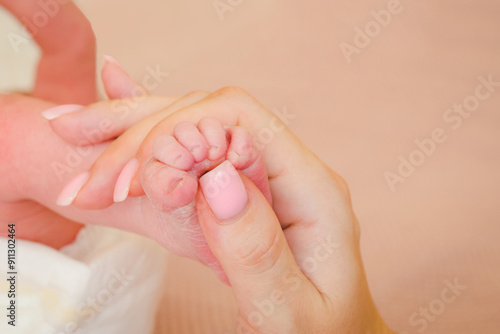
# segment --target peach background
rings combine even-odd
[[[317,155],[348,180],[362,231],[362,249],[370,286],[381,312],[395,330],[418,334],[421,326],[413,326],[408,320],[411,314],[439,298],[446,279],[468,286],[464,292],[427,326],[425,333],[498,333],[500,326],[500,190],[500,88],[454,131],[443,119],[444,111],[474,93],[478,76],[491,74],[500,82],[500,2],[488,0],[401,1],[402,11],[348,64],[339,47],[340,42],[353,43],[355,26],[362,27],[373,19],[369,11],[385,8],[390,1],[328,2],[311,2],[292,0],[243,0],[221,21],[210,0],[187,1],[131,0],[87,0],[78,2],[93,24],[99,43],[99,56],[111,54],[139,81],[146,75],[146,66],[158,66],[171,74],[153,94],[183,94],[195,89],[213,90],[226,85],[241,85],[272,109],[286,109],[297,117],[289,125]],[[172,257],[170,261],[171,275],[166,285],[166,296],[159,323],[164,333],[220,333],[231,328],[234,305],[229,291],[217,283],[205,270],[192,262]],[[416,147],[413,141],[428,138],[434,128],[443,128],[447,138],[404,183],[398,183],[393,193],[384,179],[385,171],[396,172],[400,155],[407,158]],[[212,316],[228,315],[221,326],[213,323]],[[189,298],[180,293],[184,288],[194,292]]]

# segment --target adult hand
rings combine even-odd
[[[34,86],[31,96],[57,103],[70,103],[87,104],[96,101],[95,62],[95,37],[87,19],[71,1],[61,5],[54,1],[56,8],[50,8],[58,13],[48,18],[47,24],[33,32],[33,37],[41,49],[41,54]],[[18,229],[17,237],[41,242],[56,248],[60,248],[73,240],[81,225],[63,217],[33,201],[10,201],[12,194],[11,185],[14,181],[9,178],[2,179],[2,194],[0,194],[0,216],[3,220],[0,235],[7,235],[7,222],[16,222]],[[31,131],[22,127],[23,122],[17,123],[13,120],[21,110],[40,109],[33,105],[35,100],[16,95],[0,95],[0,127],[3,131],[2,141],[0,146],[2,161],[0,168],[2,175],[12,176],[11,168],[18,168],[19,161],[11,161],[7,159],[17,146],[9,135],[15,132]],[[0,0],[1,4],[23,23],[31,21],[34,16],[44,12],[40,1],[30,0],[23,1],[13,0]],[[46,108],[46,104],[40,101],[41,108]],[[21,128],[11,129],[18,124]]]
[[[22,1],[10,0],[0,0],[0,4],[8,10],[20,21],[24,24],[41,49],[41,54],[33,90],[29,95],[37,99],[28,98],[23,95],[0,95],[0,127],[4,130],[0,147],[4,158],[0,167],[4,175],[12,175],[12,170],[27,160],[18,152],[23,151],[21,138],[26,138],[27,134],[23,130],[30,131],[26,126],[30,122],[20,117],[30,117],[51,106],[47,101],[59,104],[69,104],[73,108],[95,102],[97,98],[96,85],[95,37],[90,24],[83,14],[72,1],[45,3],[33,0]],[[6,223],[13,222],[22,226],[18,231],[17,237],[40,242],[58,249],[73,241],[82,225],[66,218],[33,201],[27,200],[15,200],[14,180],[3,179],[0,196],[0,215]],[[113,58],[107,57],[102,72],[102,78],[108,98],[114,99],[149,95],[144,89],[135,83]],[[47,17],[47,22],[39,27],[37,19],[43,16]],[[7,228],[1,227],[0,235],[7,235]],[[17,126],[17,131],[7,131]],[[12,161],[6,158],[14,154]]]
[[[62,5],[55,0],[49,8],[53,13],[49,16],[46,12],[48,7],[42,6],[43,2],[32,0],[21,1],[15,0],[0,0],[0,4],[13,14],[23,24],[31,23],[26,28],[31,33],[33,38],[41,49],[41,57],[39,61],[34,87],[31,95],[37,98],[58,103],[76,103],[85,105],[96,101],[97,97],[96,89],[95,60],[95,54],[96,48],[95,37],[89,22],[83,14],[72,1],[65,1]],[[36,17],[47,16],[47,22],[42,26],[37,26]]]
[[[135,156],[142,164],[142,187],[161,211],[164,199],[157,187],[163,183],[161,168],[169,168],[150,158],[154,139],[163,134],[172,133],[176,124],[187,121],[197,124],[202,118],[209,116],[219,120],[227,127],[240,126],[248,130],[254,137],[256,146],[260,148],[268,174],[273,200],[273,208],[256,186],[241,174],[230,182],[244,185],[244,192],[226,193],[237,186],[220,189],[226,198],[239,198],[239,203],[244,203],[240,211],[228,219],[219,219],[217,198],[206,196],[203,180],[196,196],[196,207],[202,232],[210,249],[222,266],[235,292],[240,312],[239,332],[280,333],[285,332],[310,333],[391,333],[378,313],[370,295],[359,250],[359,226],[352,209],[348,188],[344,180],[316,157],[280,120],[242,89],[228,87],[215,92],[195,103],[167,116],[148,133]],[[175,239],[189,238],[193,231],[186,230],[183,221],[170,221],[171,225],[153,238],[168,249],[176,248]],[[101,110],[106,117],[114,116],[101,105],[99,109],[91,109],[57,119],[59,132],[63,136],[65,119],[74,124],[82,122],[88,126],[95,121],[97,126],[96,110]],[[114,123],[117,128],[125,128],[129,121],[116,118]],[[176,238],[162,239],[170,231],[180,231],[185,234],[175,234]],[[216,170],[206,174],[202,179],[218,178]]]

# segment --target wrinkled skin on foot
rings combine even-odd
[[[250,179],[264,195],[271,205],[272,201],[267,174],[262,157],[254,145],[252,137],[246,129],[238,126],[234,126],[226,130],[220,122],[212,118],[202,118],[197,125],[189,122],[182,122],[176,125],[172,135],[159,136],[154,140],[152,154],[145,162],[141,176],[144,184],[150,185],[146,190],[146,194],[153,204],[160,212],[162,220],[173,221],[172,225],[177,226],[184,230],[188,241],[192,242],[194,248],[200,261],[212,267],[223,281],[227,280],[207,244],[198,221],[195,199],[199,188],[199,179],[202,175],[216,167],[225,160],[230,161],[234,167]]]

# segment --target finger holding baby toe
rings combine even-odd
[[[58,111],[48,113],[51,124],[56,133],[64,139],[77,145],[86,145],[104,142],[119,135],[117,139],[112,142],[95,162],[90,171],[90,177],[72,201],[76,206],[85,209],[101,209],[109,206],[115,202],[123,201],[129,196],[141,196],[145,194],[136,171],[140,166],[144,152],[139,150],[144,139],[155,125],[168,115],[206,96],[209,92],[197,91],[178,99],[174,97],[161,98],[157,97],[150,97],[140,102],[134,112],[122,114],[116,112],[112,103],[122,102],[126,104],[133,103],[133,99],[100,102],[88,108],[77,109],[64,116]],[[138,163],[133,161],[137,157]]]
[[[134,127],[140,135],[141,139],[141,143],[138,148],[136,156],[141,164],[151,155],[154,141],[159,134],[158,132],[154,131],[154,128],[166,118],[180,110],[193,104],[204,98],[211,93],[202,90],[198,90],[189,93],[178,99],[167,107],[162,110],[155,113],[136,125]],[[141,196],[145,194],[141,183],[140,177],[136,176],[132,180],[129,193],[129,196]],[[170,131],[162,131],[161,134],[171,133],[174,129],[170,129]],[[127,131],[122,137],[127,135],[132,131]],[[147,131],[143,129],[146,125]],[[136,137],[136,134],[131,134],[132,136]]]
[[[212,161],[218,160],[224,156],[226,152],[228,143],[227,133],[223,126],[221,122],[213,118],[205,117],[199,121],[198,125],[198,129],[205,138],[209,146],[208,159]]]
[[[205,138],[194,124],[190,122],[181,122],[175,126],[174,131],[174,135],[177,140],[187,149],[191,152],[196,162],[200,162],[208,158],[208,154],[209,146]]]

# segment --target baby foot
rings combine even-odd
[[[196,216],[195,199],[198,190],[199,180],[201,176],[227,160],[254,183],[270,203],[272,201],[266,169],[261,156],[255,147],[251,136],[247,130],[238,126],[226,129],[220,122],[212,118],[203,118],[197,125],[187,122],[179,123],[175,128],[173,134],[157,137],[153,145],[153,154],[145,163],[143,167],[141,177],[143,188],[155,207],[168,217],[162,219],[172,222],[187,233],[189,239],[199,252],[198,257],[202,262],[214,267],[218,266],[205,240]]]
[[[162,178],[148,194],[152,195],[153,199],[163,211],[167,211],[185,206],[193,202],[198,188],[198,179],[205,173],[213,169],[226,160],[230,161],[236,169],[240,171],[253,181],[271,203],[271,199],[267,175],[264,164],[258,152],[254,147],[250,134],[243,128],[238,126],[225,130],[220,122],[211,118],[204,118],[197,125],[187,122],[180,123],[175,127],[173,135],[167,135],[159,137],[155,140],[153,147],[153,157],[160,163]]]

